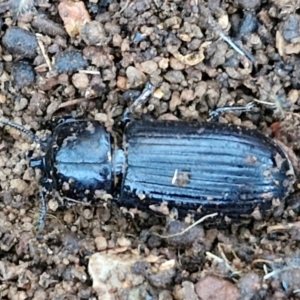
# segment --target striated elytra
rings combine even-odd
[[[31,161],[31,166],[43,169],[41,184],[47,191],[56,190],[63,196],[79,201],[98,201],[103,190],[114,195],[120,206],[133,207],[143,210],[153,210],[166,213],[175,207],[182,218],[189,213],[196,218],[215,212],[219,213],[219,219],[238,221],[243,216],[248,216],[256,209],[263,211],[270,209],[273,203],[283,200],[291,193],[295,179],[294,169],[288,155],[276,142],[257,131],[233,125],[214,123],[188,123],[172,121],[132,121],[125,128],[122,146],[118,147],[116,142],[98,121],[71,119],[60,124],[56,127],[51,138],[44,147],[45,156]],[[12,126],[10,122],[5,123]]]
[[[98,190],[104,190],[116,196],[120,205],[142,209],[154,209],[162,203],[167,209],[176,208],[182,217],[189,213],[197,217],[216,212],[220,215],[232,219],[239,219],[241,215],[250,215],[255,209],[268,210],[274,200],[283,200],[291,191],[295,179],[293,167],[285,151],[271,139],[255,130],[231,125],[215,123],[189,123],[169,121],[133,121],[127,125],[124,134],[123,149],[117,149],[109,134],[99,122],[85,120],[79,121],[72,120],[56,126],[51,144],[39,165],[44,171],[43,184],[48,183],[48,188],[60,191],[63,196],[82,201],[97,200]],[[118,186],[114,186],[116,177],[120,178]]]
[[[249,215],[256,209],[266,210],[270,208],[273,200],[284,200],[292,190],[295,179],[293,166],[285,152],[271,139],[265,136],[258,131],[231,125],[216,123],[191,124],[178,122],[163,122],[133,122],[128,126],[126,136],[126,166],[121,193],[121,200],[127,205],[133,206],[141,202],[146,206],[153,205],[163,201],[178,209],[179,214],[183,216],[188,213],[194,214],[198,217],[212,213],[217,212],[222,216],[237,220],[243,215]],[[136,201],[137,191],[145,196],[143,201]]]

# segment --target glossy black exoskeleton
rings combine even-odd
[[[47,148],[45,156],[40,159],[32,160],[31,165],[33,166],[37,165],[44,171],[43,182],[48,185],[46,189],[52,189],[58,191],[64,195],[74,199],[81,199],[82,201],[90,199],[96,190],[101,190],[110,191],[112,179],[112,168],[111,164],[112,160],[112,153],[110,136],[100,123],[92,121],[81,121],[69,120],[58,125],[53,132],[51,143]]]
[[[190,123],[163,121],[161,122],[134,122],[130,123],[125,134],[126,156],[126,167],[124,173],[120,199],[126,205],[147,207],[164,201],[171,207],[176,207],[180,215],[190,213],[198,217],[216,212],[231,219],[237,220],[243,215],[250,215],[256,207],[265,210],[270,208],[273,200],[283,199],[291,192],[295,177],[293,167],[285,151],[271,139],[256,131],[243,127],[217,123]]]
[[[288,155],[276,142],[257,131],[238,126],[215,123],[189,123],[170,121],[132,121],[126,127],[124,133],[123,149],[117,148],[110,135],[98,121],[70,119],[58,125],[47,144],[43,144],[45,155],[31,161],[31,166],[43,169],[41,184],[46,191],[56,190],[63,196],[79,201],[100,201],[104,191],[111,193],[117,198],[120,206],[134,207],[167,213],[171,207],[177,208],[180,216],[191,214],[197,218],[215,212],[234,221],[239,220],[243,215],[248,216],[256,209],[263,211],[271,208],[272,204],[286,198],[292,190],[295,179],[294,169]],[[122,179],[118,190],[113,190],[116,176]],[[13,126],[11,122],[5,124]],[[36,137],[31,137],[40,142]],[[21,130],[28,134],[27,130]]]

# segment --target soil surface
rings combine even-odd
[[[33,131],[40,139],[51,135],[51,119],[66,115],[97,120],[103,123],[110,133],[119,129],[124,112],[140,94],[149,81],[156,87],[148,101],[134,108],[135,119],[146,118],[191,121],[206,121],[210,111],[224,106],[244,106],[254,102],[253,111],[221,114],[219,121],[255,128],[283,143],[290,154],[296,167],[300,146],[299,90],[300,86],[300,3],[295,0],[234,0],[226,1],[104,0],[76,1],[11,0],[0,3],[0,115]],[[108,201],[103,204],[84,205],[57,200],[54,194],[48,197],[48,212],[43,230],[37,233],[36,226],[40,213],[39,180],[41,173],[29,166],[29,156],[37,156],[41,151],[38,145],[16,130],[6,126],[1,128],[0,155],[0,299],[203,299],[229,300],[242,299],[300,299],[300,235],[299,202],[296,194],[285,203],[279,201],[273,217],[254,213],[252,222],[247,225],[231,225],[225,228],[205,228],[200,224],[186,230],[192,220],[176,221],[142,212],[127,211]]]

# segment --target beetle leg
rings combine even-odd
[[[147,82],[145,87],[141,94],[132,104],[129,108],[130,113],[131,112],[135,109],[137,105],[141,104],[141,105],[145,104],[154,91],[155,89],[155,87],[149,82]]]
[[[43,230],[45,223],[45,221],[47,213],[47,203],[46,198],[47,190],[46,188],[42,188],[42,189],[40,192],[40,198],[41,204],[40,208],[38,221],[37,228],[37,232],[39,232]]]
[[[126,109],[123,115],[122,121],[125,123],[131,120],[131,115],[135,110],[138,105],[144,105],[152,94],[154,92],[155,88],[150,82],[147,82],[145,87],[144,89],[138,98],[131,104],[129,108]]]
[[[122,123],[127,124],[125,123],[130,122],[131,119],[131,115],[128,108],[127,109],[126,108],[122,117]]]
[[[225,107],[221,107],[214,110],[209,113],[210,118],[209,121],[218,121],[218,119],[222,113],[231,112],[236,112],[234,111],[243,112],[247,112],[251,111],[255,108],[255,104],[252,102],[244,106],[235,106],[229,107],[231,106]]]

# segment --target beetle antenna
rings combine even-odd
[[[38,221],[37,228],[37,232],[39,232],[43,230],[45,223],[45,221],[47,213],[47,205],[46,196],[47,192],[46,188],[43,188],[40,193],[40,198],[41,204]]]
[[[4,118],[0,118],[0,122],[5,125],[16,129],[25,134],[33,141],[39,144],[42,148],[46,147],[46,143],[44,142],[33,133],[29,130],[28,130],[24,127],[23,126],[12,122]]]

